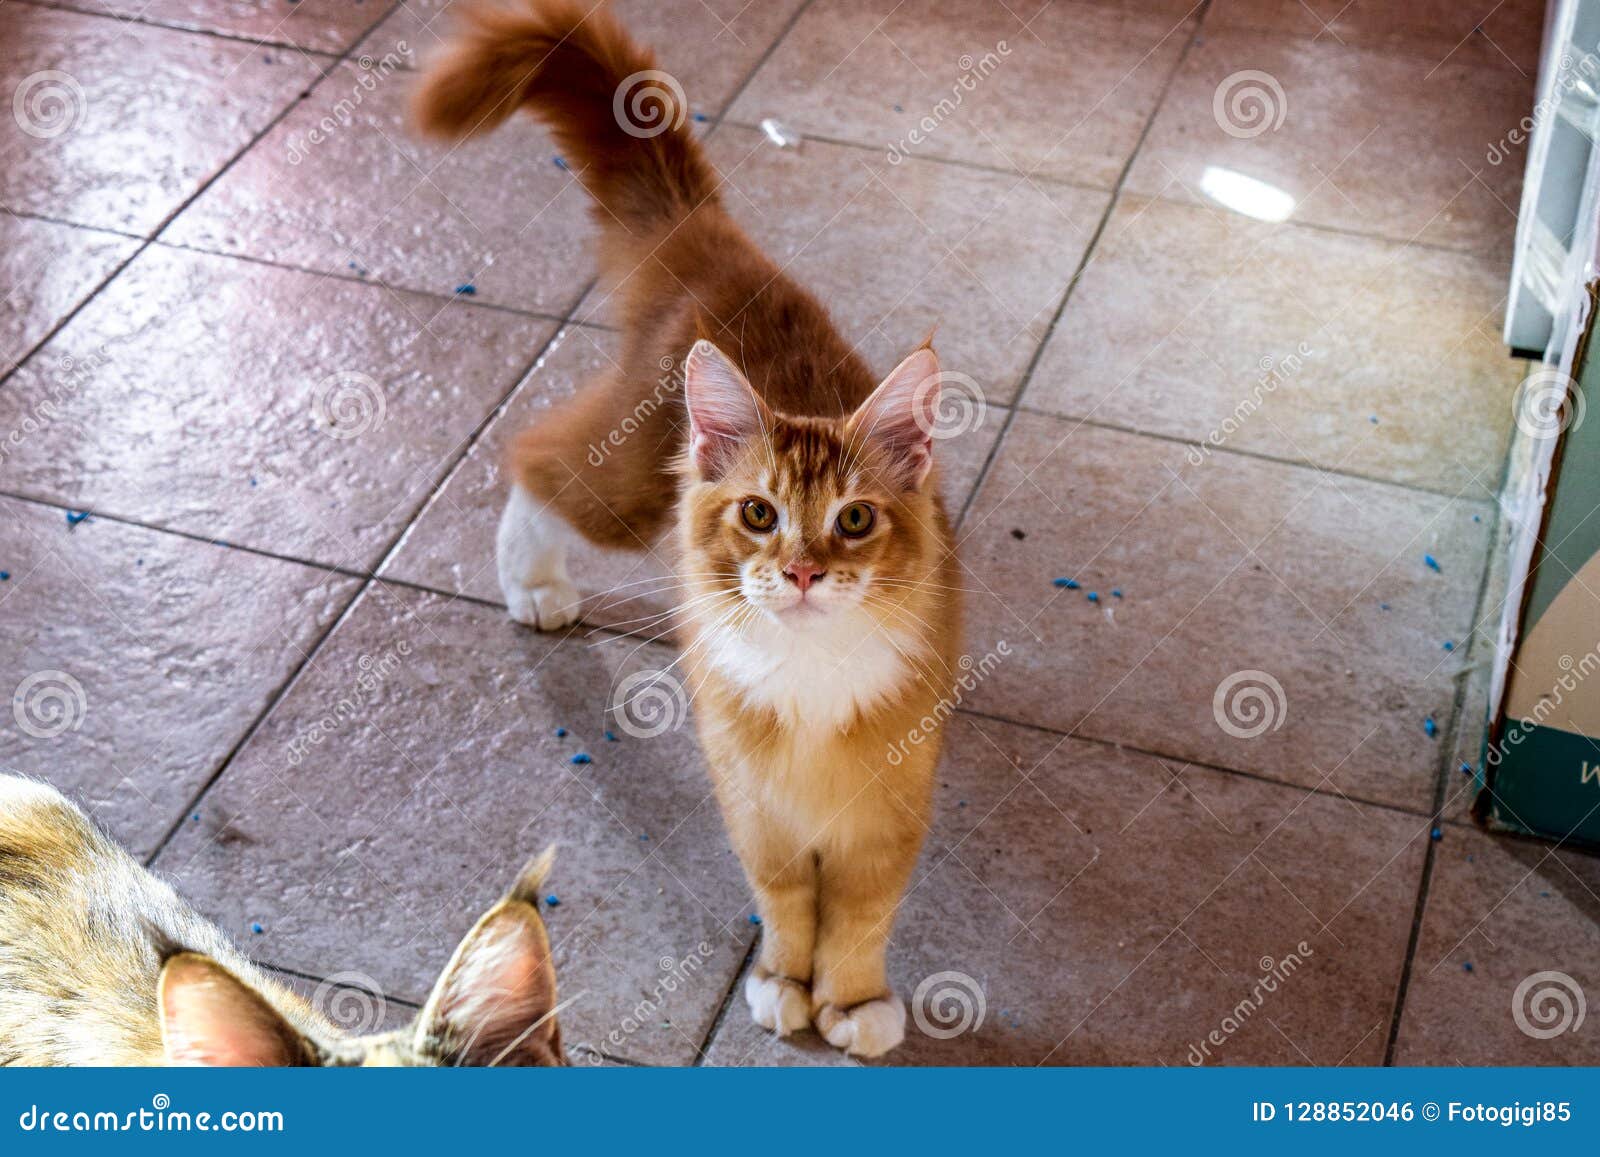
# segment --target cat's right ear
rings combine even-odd
[[[316,1064],[316,1050],[265,997],[209,957],[189,952],[180,952],[166,959],[159,978],[159,1002],[164,1052],[167,1064],[232,1067],[293,1066]]]
[[[691,460],[703,479],[713,481],[720,479],[737,458],[741,447],[771,427],[771,416],[742,373],[712,342],[702,339],[693,343],[685,362],[685,400],[690,422],[689,448]]]
[[[537,893],[553,861],[553,847],[527,866],[508,896],[482,917],[459,946],[435,986],[416,1024],[419,1036],[451,1066],[545,1066],[566,1064],[559,1027],[556,979],[548,937],[537,910]]]

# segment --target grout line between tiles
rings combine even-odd
[[[727,1019],[735,1002],[740,980],[754,958],[762,938],[759,934],[752,938],[744,957],[733,972],[729,986],[697,1050],[690,1067],[703,1067],[710,1048]]]
[[[531,309],[483,300],[477,297],[416,288],[381,278],[310,267],[265,257],[162,240],[158,237],[151,242],[155,247],[230,260],[234,260],[315,277],[387,289],[395,293],[421,296],[444,303],[454,303],[546,321],[565,322],[570,312]]]
[[[1000,454],[1040,362],[1094,254],[1121,197],[1125,183],[1183,66],[1198,40],[1210,9],[1211,0],[1201,0],[1201,9],[1188,38],[1164,82],[1150,113],[1111,190],[1107,203],[1084,251],[1020,379],[998,436],[986,456],[973,486],[954,521],[955,530],[960,530]]]
[[[1429,835],[1419,878],[1411,925],[1396,991],[1382,1065],[1393,1067],[1416,952],[1419,945],[1439,843]],[[1436,771],[1432,820],[1433,829],[1442,829],[1444,808],[1453,767],[1469,678],[1458,679],[1447,728],[1441,736],[1441,765]],[[1486,552],[1473,614],[1473,623],[1480,623],[1494,561],[1492,552],[1498,537],[1502,517],[1499,504],[1495,503],[1493,517],[1488,526],[1490,551]],[[1515,440],[1514,436],[1503,457],[1497,493],[1503,492],[1509,475]]]
[[[1295,458],[1229,445],[1212,445],[1176,435],[1128,426],[1095,418],[1058,413],[1029,406],[1013,404],[1011,409],[1037,417],[1158,440],[1189,449],[1204,446],[1210,455],[1225,454],[1308,470],[1338,478],[1355,480],[1399,489],[1412,493],[1446,500],[1490,504],[1496,503],[1498,492],[1487,492],[1481,497],[1470,497],[1459,491],[1437,489],[1419,484],[1343,468],[1328,468],[1306,459]]]

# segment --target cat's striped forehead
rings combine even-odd
[[[870,480],[874,456],[869,447],[849,438],[841,422],[815,419],[809,420],[782,419],[769,432],[749,463],[762,486],[775,493],[829,490],[841,493],[859,488]]]

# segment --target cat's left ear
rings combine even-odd
[[[712,342],[702,339],[695,342],[685,360],[685,401],[690,423],[689,447],[691,460],[703,478],[713,482],[723,476],[740,455],[742,448],[772,426],[772,416],[738,368]]]
[[[920,487],[932,466],[932,440],[938,413],[941,385],[939,361],[931,346],[924,345],[905,358],[882,382],[849,419],[848,428],[851,437],[873,442],[887,451],[903,484],[914,490]]]
[[[233,1067],[300,1066],[317,1064],[315,1048],[262,994],[206,955],[181,951],[165,959],[160,975],[158,997],[165,1057],[168,1064]]]
[[[440,977],[416,1023],[419,1042],[430,1041],[443,1053],[447,1064],[463,1066],[546,1066],[566,1064],[558,1023],[556,981],[547,933],[536,909],[538,890],[553,858],[552,849],[526,867],[510,894],[482,917],[464,939]]]

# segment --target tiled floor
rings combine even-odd
[[[1542,5],[1534,0],[1384,4],[1338,0],[620,0],[617,6],[685,86],[742,223],[827,300],[844,332],[881,368],[936,323],[946,363],[982,386],[981,423],[943,450],[945,496],[961,520],[970,654],[1001,656],[952,721],[934,824],[890,952],[892,974],[917,1013],[898,1061],[935,1064],[1600,1063],[1597,1024],[1545,1040],[1519,1029],[1512,996],[1528,976],[1553,970],[1600,994],[1600,860],[1474,830],[1457,767],[1477,746],[1487,636],[1500,612],[1496,501],[1521,371],[1498,340],[1522,158],[1485,159],[1530,105]],[[607,288],[592,285],[583,197],[543,131],[526,122],[456,149],[416,141],[404,124],[406,95],[450,20],[446,1],[0,0],[0,302],[0,675],[9,696],[54,679],[72,716],[64,728],[0,725],[0,767],[57,782],[265,963],[311,994],[346,993],[372,1025],[407,1015],[462,932],[529,853],[561,843],[550,921],[579,1057],[648,1064],[840,1064],[813,1035],[777,1042],[752,1028],[735,993],[758,934],[689,729],[608,741],[607,703],[620,678],[671,658],[648,625],[665,609],[662,554],[583,554],[588,625],[558,638],[517,628],[500,609],[491,556],[507,436],[615,356]],[[756,127],[771,116],[805,135],[781,150]]]

